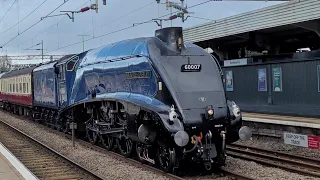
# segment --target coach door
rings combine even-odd
[[[67,97],[66,80],[66,76],[65,65],[63,64],[59,64],[61,65],[58,65],[59,70],[58,79],[58,92],[59,92],[58,94],[59,106],[61,106],[63,107],[67,105]]]

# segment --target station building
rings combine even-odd
[[[248,12],[222,19],[211,21],[207,23],[193,27],[185,29],[183,33],[185,41],[194,43],[205,49],[210,49],[213,55],[219,60],[224,72],[225,88],[228,99],[233,100],[240,105],[241,111],[287,115],[320,117],[320,12],[320,0],[294,0],[257,10]]]

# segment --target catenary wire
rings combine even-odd
[[[138,8],[132,11],[131,11],[128,13],[121,16],[106,23],[100,26],[100,29],[103,29],[101,28],[107,25],[110,25],[110,23],[116,22],[116,21],[125,17],[134,13],[135,12],[136,12],[153,4],[153,3],[157,3],[154,1],[150,3],[149,3]],[[94,31],[94,29],[92,29],[92,30],[84,32],[83,34],[84,34]],[[70,37],[72,38],[68,38],[67,42],[68,41],[75,38],[76,37]]]
[[[32,40],[42,34],[46,32],[50,29],[56,26],[63,21],[67,19],[65,18],[63,18],[63,19],[56,23],[51,26],[43,31],[39,33],[33,37],[26,41],[27,42],[31,40],[32,38]],[[78,10],[81,6],[82,7],[90,1],[91,0],[87,0],[87,1],[77,8]],[[59,44],[58,42],[58,46],[59,48]],[[33,42],[32,43],[33,45]]]
[[[84,42],[92,40],[98,38],[112,34],[123,31],[129,29],[142,25],[143,24],[137,24],[139,25],[130,26],[114,31],[95,37],[85,40],[84,40]],[[82,43],[83,41],[79,41],[79,42],[74,43],[58,48],[48,52],[46,53],[50,53],[56,51],[60,49],[62,49],[72,46]],[[188,9],[198,6],[205,4],[209,2],[213,1],[215,0],[210,0],[200,3],[194,5],[189,7]],[[157,17],[158,18],[166,17],[167,16],[172,14],[171,13]],[[150,21],[145,21],[148,22],[152,22],[152,20],[148,20]],[[175,13],[180,12],[178,11],[174,11],[176,12],[172,12]]]
[[[39,36],[51,29],[56,26],[68,18],[66,17],[57,22],[52,25],[48,28],[43,31],[42,31],[26,41],[27,42],[28,42],[33,39],[34,39]],[[78,9],[82,7],[90,1],[91,0],[87,0],[87,1],[77,8]]]
[[[1,46],[3,47],[5,46],[15,39],[22,34],[30,29],[35,26],[43,20],[45,18],[43,18],[41,19],[26,29],[14,37],[8,41],[3,45]],[[64,2],[58,6],[55,10],[51,11],[47,16],[44,17],[47,17],[52,14],[52,13],[63,5],[70,0],[64,0]],[[48,0],[44,0],[46,1]]]
[[[204,18],[196,16],[190,16],[188,17],[199,19],[210,21],[213,21],[213,19]]]
[[[0,34],[1,35],[2,35],[7,32],[13,28],[18,25],[27,18],[39,8],[47,1],[49,0],[45,0],[31,12],[17,23],[6,30]]]
[[[1,17],[0,23],[1,23],[3,19],[4,19],[11,9],[16,2],[18,0],[15,0],[10,7],[6,12],[2,18]]]

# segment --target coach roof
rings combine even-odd
[[[1,78],[5,78],[17,76],[27,74],[31,74],[34,68],[35,69],[37,66],[38,68],[38,65],[34,65],[34,66],[29,67],[17,70],[14,70],[7,73],[2,76]]]
[[[0,78],[2,78],[3,75],[7,73],[8,72],[4,72],[0,74]]]

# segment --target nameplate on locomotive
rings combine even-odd
[[[145,71],[142,71],[128,72],[125,73],[126,79],[130,79],[141,78],[149,78],[151,75],[151,71],[149,70]]]
[[[181,72],[200,72],[201,70],[201,64],[183,64],[181,67]]]

